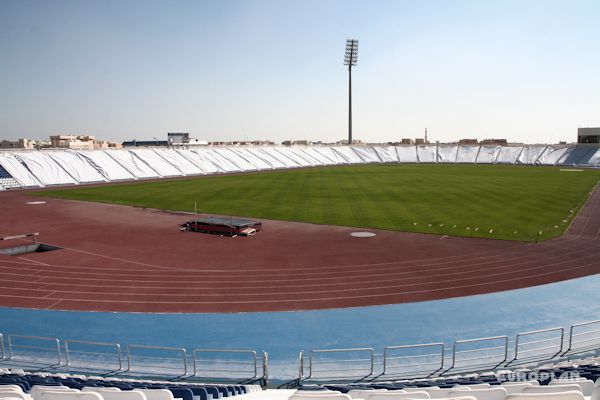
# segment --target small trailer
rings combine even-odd
[[[179,226],[181,231],[199,232],[219,235],[224,236],[252,236],[262,229],[262,223],[258,221],[229,217],[217,217],[212,216],[208,217],[203,217],[187,221]]]

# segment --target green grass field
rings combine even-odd
[[[399,164],[395,165],[367,165],[328,167],[264,172],[224,176],[208,176],[190,179],[119,184],[40,191],[34,194],[59,198],[122,204],[161,209],[192,211],[196,201],[199,213],[206,213],[393,230],[528,241],[545,240],[562,234],[585,201],[589,193],[600,178],[600,171],[562,172],[559,168],[541,167],[485,165],[456,165]]]

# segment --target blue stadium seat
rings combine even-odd
[[[192,390],[194,397],[198,400],[212,400],[213,398],[212,394],[209,394],[206,388],[198,387],[190,387],[190,390]]]
[[[169,387],[168,389],[170,390],[175,398],[180,398],[183,400],[194,400],[194,395],[191,389],[187,388],[179,388]]]

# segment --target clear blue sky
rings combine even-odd
[[[293,1],[184,1],[0,0],[0,139],[24,137],[43,138],[51,134],[89,134],[113,140],[165,138],[168,131],[183,131],[205,140],[264,139],[279,141],[287,139],[338,140],[347,135],[347,72],[342,62],[346,37],[360,39],[358,66],[353,71],[354,137],[376,143],[421,136],[427,126],[432,140],[449,141],[465,137],[502,137],[528,143],[574,141],[578,126],[600,126],[600,1],[552,0],[485,1],[420,0],[402,1],[297,0]]]

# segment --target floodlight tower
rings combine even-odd
[[[348,145],[352,145],[352,85],[351,76],[352,66],[357,66],[358,46],[358,40],[354,39],[346,39],[346,45],[344,61],[344,65],[348,66],[349,78],[349,97],[348,120]]]

